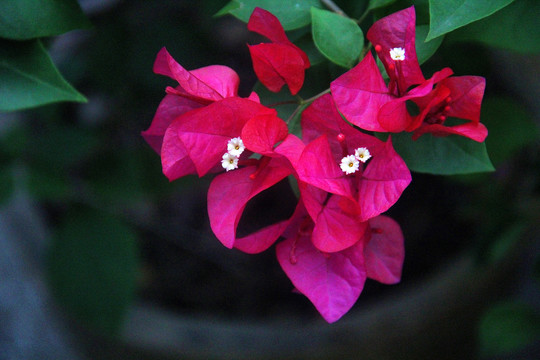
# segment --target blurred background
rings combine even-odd
[[[219,63],[233,68],[241,78],[240,96],[247,96],[256,84],[246,44],[256,40],[247,30],[245,24],[232,16],[212,17],[229,2],[225,0],[190,1],[80,0],[80,5],[93,26],[42,40],[59,72],[89,101],[55,103],[27,110],[0,112],[0,359],[419,359],[533,359],[540,358],[540,228],[540,142],[538,136],[540,106],[539,63],[537,55],[520,42],[519,31],[512,33],[516,41],[502,39],[498,45],[488,41],[464,42],[463,31],[447,37],[434,57],[422,67],[426,75],[448,65],[458,75],[481,75],[488,79],[481,119],[490,131],[486,146],[496,169],[494,173],[444,177],[413,173],[413,182],[389,214],[401,224],[406,240],[406,256],[401,284],[386,287],[369,280],[353,310],[334,325],[326,324],[306,298],[292,292],[292,285],[280,268],[272,250],[253,256],[224,248],[211,233],[206,212],[206,192],[211,178],[188,177],[171,183],[162,175],[159,157],[143,140],[139,133],[148,128],[166,87],[175,83],[151,72],[155,56],[163,46],[188,70]],[[260,224],[266,218],[289,217],[296,200],[286,181],[249,204],[243,224]],[[336,67],[323,62],[310,71],[327,82],[335,77]],[[336,1],[349,15],[359,16],[366,4]],[[427,19],[427,1],[416,1],[419,24]],[[398,2],[399,9],[411,2]]]

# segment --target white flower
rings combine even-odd
[[[228,141],[227,147],[228,153],[234,156],[238,157],[242,154],[245,149],[245,147],[241,138],[239,136]]]
[[[229,153],[225,153],[222,157],[222,159],[223,159],[221,163],[223,168],[227,171],[233,170],[238,168],[238,157],[233,155]]]
[[[398,47],[390,50],[390,55],[393,61],[401,61],[405,60],[405,49],[401,48],[402,47]]]
[[[370,158],[371,158],[371,155],[368,149],[364,147],[360,147],[355,150],[355,158],[360,161],[364,163]]]
[[[351,174],[355,172],[359,169],[359,162],[355,157],[354,155],[349,155],[342,158],[340,166],[341,170],[347,174]]]

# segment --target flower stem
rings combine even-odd
[[[300,104],[302,105],[307,104],[308,104],[314,101],[320,97],[328,93],[330,93],[330,88],[329,88],[312,97],[305,100],[302,100]]]
[[[330,93],[330,88],[327,89],[312,97],[304,100],[305,99],[299,98],[299,99],[297,108],[294,111],[289,117],[286,121],[287,125],[290,121],[290,120],[294,118],[298,112],[302,110],[308,105],[317,99],[328,93]]]
[[[342,16],[347,17],[348,17],[343,10],[341,10],[338,5],[333,2],[335,1],[329,0],[321,0],[322,3],[331,10],[336,13]]]
[[[369,13],[370,11],[369,6],[359,18],[356,22],[358,23],[356,24],[360,24],[366,17]]]

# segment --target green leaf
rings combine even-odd
[[[398,153],[404,160],[411,171],[442,175],[466,174],[471,173],[493,171],[493,167],[487,153],[485,143],[479,143],[461,136],[453,135],[446,137],[435,137],[430,134],[425,134],[415,141],[411,140],[411,133],[404,133],[392,134],[392,139],[394,147]]]
[[[333,62],[346,68],[351,68],[356,62],[361,53],[364,43],[364,38],[363,33],[359,26],[352,20],[329,11],[319,9],[315,7],[311,9],[313,39],[316,46],[323,55]]]
[[[66,172],[58,171],[58,168],[52,167],[46,168],[33,166],[35,167],[30,167],[26,184],[29,192],[33,198],[39,201],[48,201],[65,202],[75,197],[76,192],[69,182],[69,178]]]
[[[128,306],[134,297],[138,266],[138,252],[136,246],[136,236],[132,229],[116,219],[101,212],[87,209],[78,209],[70,212],[55,232],[49,254],[49,277],[53,292],[59,302],[79,320],[93,330],[105,335],[113,335],[118,332]]]
[[[39,40],[23,42],[18,42],[0,39],[0,95],[0,111],[11,111],[34,107],[54,102],[69,101],[86,102],[86,98],[78,92],[68,83],[64,79],[57,70],[43,46]]]
[[[540,2],[536,0],[521,0],[513,3],[489,17],[459,29],[449,35],[448,39],[452,41],[474,41],[494,47],[512,50],[522,53],[540,53],[540,26],[538,26],[538,20],[540,12]]]
[[[32,141],[32,146],[28,148],[26,152],[32,163],[47,168],[65,169],[71,166],[79,164],[88,158],[99,147],[100,143],[98,135],[86,128],[64,125],[59,125],[52,123],[48,123],[46,127]]]
[[[25,40],[58,35],[75,29],[91,27],[90,23],[82,11],[77,1],[73,0],[18,0],[14,1],[0,1],[0,37],[9,39],[20,40]]]
[[[524,221],[519,221],[506,228],[501,231],[499,231],[499,235],[494,239],[491,245],[486,254],[487,260],[491,263],[496,263],[503,260],[509,253],[517,242],[522,238],[524,232],[527,228],[527,223]]]
[[[288,0],[233,0],[217,13],[222,15],[229,13],[247,23],[255,7],[260,7],[274,14],[280,21],[285,30],[293,30],[310,24],[311,19],[310,12],[310,7],[321,7],[320,0],[298,0],[294,1]]]
[[[223,16],[228,14],[233,10],[238,9],[240,6],[240,2],[235,0],[234,0],[230,2],[218,11],[214,16],[214,17],[218,17]]]
[[[0,164],[0,206],[10,198],[12,193],[13,193],[14,187],[13,174],[9,166],[4,166],[4,164]]]
[[[479,20],[492,14],[510,4],[514,0],[429,0],[430,10],[430,29],[427,40],[430,40],[473,22]]]
[[[540,316],[532,307],[521,303],[508,301],[503,303],[498,304],[490,308],[481,319],[479,331],[479,338],[481,354],[486,357],[493,357],[497,355],[501,355],[518,350],[532,343],[540,337]]]
[[[387,6],[397,1],[395,0],[370,0],[368,7],[369,10],[371,10]]]
[[[271,92],[264,86],[259,82],[257,82],[253,90],[259,95],[262,104],[266,106],[273,107],[278,111],[278,117],[285,121],[287,121],[299,105],[298,104],[296,99],[291,95],[289,90],[284,87],[277,93]],[[292,131],[291,126],[292,124],[289,123],[290,132]]]
[[[429,29],[428,25],[418,25],[416,28],[415,41],[417,56],[420,65],[422,64],[430,58],[431,58],[442,43],[444,36],[441,36],[429,41],[425,42]]]
[[[326,59],[317,48],[314,42],[310,31],[309,36],[303,37],[296,41],[294,41],[296,45],[302,49],[307,55],[309,59],[311,67],[320,64],[326,60]]]
[[[485,99],[482,106],[481,122],[485,124],[489,130],[489,134],[486,140],[486,145],[491,158],[494,164],[498,164],[510,158],[519,150],[538,138],[539,132],[537,127],[530,115],[524,108],[524,107],[510,98],[496,97]]]

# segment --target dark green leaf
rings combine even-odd
[[[77,1],[73,0],[23,0],[9,1],[0,1],[0,37],[17,40],[25,40],[58,35],[76,29],[90,27],[90,23],[83,13]]]
[[[218,11],[214,16],[217,17],[223,16],[228,14],[233,10],[238,9],[240,6],[241,5],[239,1],[233,0],[230,2]]]
[[[392,138],[395,149],[404,160],[411,171],[442,175],[450,175],[492,171],[494,170],[487,153],[485,143],[479,143],[463,137],[454,135],[446,137],[435,137],[430,134],[425,134],[415,141],[411,140],[411,133],[404,133],[393,134]]]
[[[299,0],[295,1],[287,0],[233,0],[221,10],[216,15],[223,15],[229,13],[247,23],[255,7],[260,7],[274,14],[280,21],[285,30],[293,30],[307,25],[311,22],[310,7],[321,7],[320,0]]]
[[[430,10],[430,30],[426,40],[430,40],[473,22],[488,16],[492,14],[511,3],[514,0],[429,0]]]
[[[397,1],[395,0],[370,0],[368,7],[369,10],[375,9],[387,6]]]
[[[309,37],[307,36],[301,38],[294,43],[301,48],[308,56],[311,66],[319,64],[326,60],[326,59],[317,48],[313,41],[311,34],[309,32]]]
[[[28,191],[34,199],[41,201],[54,201],[58,202],[62,201],[66,201],[74,197],[74,191],[70,183],[66,172],[60,171],[55,166],[47,168],[39,167],[31,167],[28,171],[29,176],[27,182]]]
[[[0,111],[11,111],[39,106],[49,103],[63,101],[69,101],[86,102],[85,97],[79,93],[60,75],[40,41],[17,42],[0,39],[0,95]]]
[[[483,356],[490,357],[503,354],[520,349],[536,340],[540,337],[540,316],[533,308],[527,305],[516,302],[505,302],[492,307],[483,316],[480,323],[479,336],[481,352]]]
[[[0,164],[0,206],[6,201],[10,198],[11,194],[13,193],[14,187],[13,175],[11,169],[3,164]]]
[[[436,51],[442,43],[444,36],[436,37],[438,38],[425,42],[429,30],[428,25],[419,25],[416,27],[415,46],[416,44],[417,57],[420,65],[422,64],[430,58]]]
[[[130,206],[145,200],[150,194],[164,195],[172,189],[166,177],[160,175],[161,165],[156,154],[146,148],[128,149],[124,148],[96,154],[91,161],[88,161],[84,169],[86,173],[84,177],[89,189],[102,204],[111,204],[111,206]],[[186,177],[183,181],[188,181],[192,178]]]
[[[500,232],[499,236],[495,238],[486,255],[489,262],[496,263],[504,259],[505,257],[516,243],[516,242],[520,240],[523,234],[527,227],[526,221],[521,221],[516,223],[515,223]]]
[[[530,116],[520,104],[509,98],[486,98],[482,104],[481,122],[485,124],[489,130],[489,134],[486,140],[487,149],[493,162],[497,165],[511,157],[517,151],[531,142],[538,138],[538,129]]]
[[[287,88],[283,87],[280,92],[276,93],[270,91],[259,82],[258,82],[254,88],[254,90],[259,96],[262,104],[276,109],[278,113],[278,117],[286,121],[291,116],[298,106],[297,100],[291,96],[290,92]],[[291,125],[289,122],[289,126],[291,129]],[[290,129],[290,133],[292,130]]]
[[[43,168],[49,168],[64,169],[86,160],[90,155],[99,145],[99,140],[95,134],[87,129],[73,126],[62,126],[49,123],[46,129],[41,130],[32,141],[32,146],[29,147],[26,152],[31,162]]]
[[[359,26],[352,20],[329,11],[316,8],[311,8],[313,40],[320,52],[333,62],[346,68],[351,68],[356,62],[361,53],[364,43],[363,33]]]
[[[135,233],[128,227],[114,218],[97,211],[85,209],[72,211],[59,226],[53,237],[49,255],[50,282],[57,300],[79,320],[93,330],[109,335],[114,335],[119,329],[128,306],[134,296],[138,266],[138,258]]]
[[[540,53],[540,26],[538,26],[538,20],[540,12],[540,2],[536,0],[521,0],[515,2],[487,18],[473,23],[450,34],[448,39],[454,41],[476,41],[494,47],[507,49],[523,53]]]

